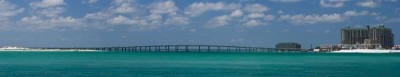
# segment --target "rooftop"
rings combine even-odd
[[[379,25],[367,25],[364,27],[352,27],[348,26],[342,29],[345,30],[359,30],[372,29],[390,29],[384,26],[386,25],[381,24]],[[370,27],[370,26],[374,26],[375,27]]]

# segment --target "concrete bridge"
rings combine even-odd
[[[237,46],[233,46],[213,45],[150,45],[148,46],[137,46],[117,47],[95,47],[89,48],[91,47],[85,48],[40,48],[43,49],[59,49],[70,50],[74,49],[81,50],[90,50],[107,51],[114,52],[112,51],[129,52],[296,52],[307,51],[304,49],[279,49],[273,48],[253,47]]]

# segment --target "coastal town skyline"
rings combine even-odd
[[[78,47],[115,46],[150,45],[198,44],[219,45],[231,45],[265,47],[271,47],[280,42],[298,42],[305,48],[309,48],[312,43],[315,47],[321,44],[340,44],[340,30],[345,27],[349,26],[354,27],[363,27],[367,25],[373,26],[383,24],[387,27],[392,29],[394,34],[395,44],[399,44],[398,38],[400,18],[400,1],[396,0],[362,0],[358,1],[342,0],[315,0],[311,1],[299,0],[247,0],[227,1],[205,0],[201,1],[195,0],[186,0],[184,1],[172,0],[80,0],[76,1],[72,0],[0,0],[0,39],[0,45],[22,46],[29,47]]]

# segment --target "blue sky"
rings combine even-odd
[[[309,48],[311,44],[315,45],[326,44],[339,44],[340,29],[347,26],[361,27],[365,25],[372,25],[383,24],[392,29],[396,40],[399,39],[400,19],[400,1],[396,0],[0,0],[0,46],[10,45],[12,46],[35,47],[84,47],[117,46],[152,45],[179,44],[201,44],[224,45],[252,46],[263,47],[272,47],[279,42],[297,42],[302,44],[304,48]],[[397,40],[396,44],[400,44]]]

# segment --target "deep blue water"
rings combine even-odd
[[[0,77],[274,77],[345,77],[400,77],[400,54],[367,54],[345,53],[238,53],[230,53],[226,52],[222,53],[214,52],[132,52],[0,52]]]

